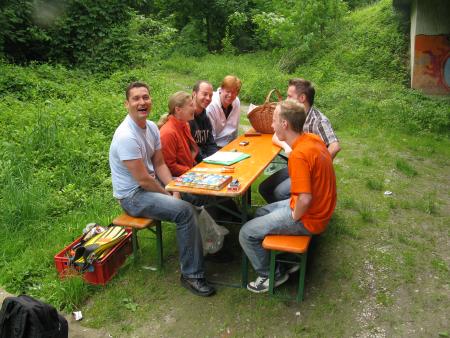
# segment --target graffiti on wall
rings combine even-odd
[[[421,89],[427,93],[436,94],[450,94],[450,35],[417,35],[415,38],[415,46],[414,69],[412,83],[412,88]]]

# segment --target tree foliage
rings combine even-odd
[[[118,65],[129,61],[132,54],[130,49],[131,39],[128,32],[132,14],[131,8],[125,2],[118,0],[105,0],[100,2],[93,0],[52,0],[42,1],[18,0],[7,0],[0,6],[0,22],[4,28],[0,34],[1,50],[9,60],[18,63],[25,63],[29,61],[49,61],[53,60],[64,64],[82,66],[86,68],[99,70],[114,69]]]
[[[48,61],[77,66],[96,71],[112,71],[124,66],[132,66],[153,57],[163,57],[175,52],[182,55],[199,56],[211,52],[221,52],[229,54],[260,50],[273,50],[281,56],[279,64],[282,70],[292,71],[300,64],[308,60],[317,49],[324,47],[327,39],[339,23],[347,8],[361,6],[377,0],[200,0],[196,1],[178,0],[106,0],[102,1],[88,0],[3,0],[0,4],[0,54],[15,63],[26,63],[30,61]]]

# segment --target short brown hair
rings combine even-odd
[[[296,100],[289,99],[278,103],[279,111],[279,117],[287,121],[291,127],[292,130],[298,133],[302,133],[304,123],[306,119],[306,114],[304,105],[300,103]]]
[[[131,89],[136,88],[145,87],[148,91],[150,94],[150,89],[148,85],[146,83],[137,81],[129,84],[126,89],[126,99],[128,100]]]
[[[198,93],[200,88],[200,85],[203,83],[205,83],[210,86],[213,87],[211,83],[208,81],[204,80],[200,80],[196,82],[193,88],[193,92]]]
[[[305,94],[306,97],[308,102],[311,107],[314,103],[315,91],[315,89],[313,85],[310,81],[300,78],[294,78],[290,80],[288,86],[294,86],[296,91],[297,95]]]
[[[227,89],[231,90],[234,89],[239,93],[242,85],[241,80],[237,77],[233,75],[226,75],[221,84],[221,88]]]

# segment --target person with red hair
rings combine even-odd
[[[240,113],[240,101],[238,97],[241,87],[241,81],[238,77],[231,75],[227,75],[223,80],[221,85],[213,95],[212,101],[206,109],[207,114],[212,124],[214,140],[220,148],[226,145],[232,141],[237,137],[238,133]]]

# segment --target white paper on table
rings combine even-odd
[[[212,155],[204,159],[204,160],[208,160],[218,162],[225,162],[234,161],[247,154],[240,152],[234,152],[218,151]]]

